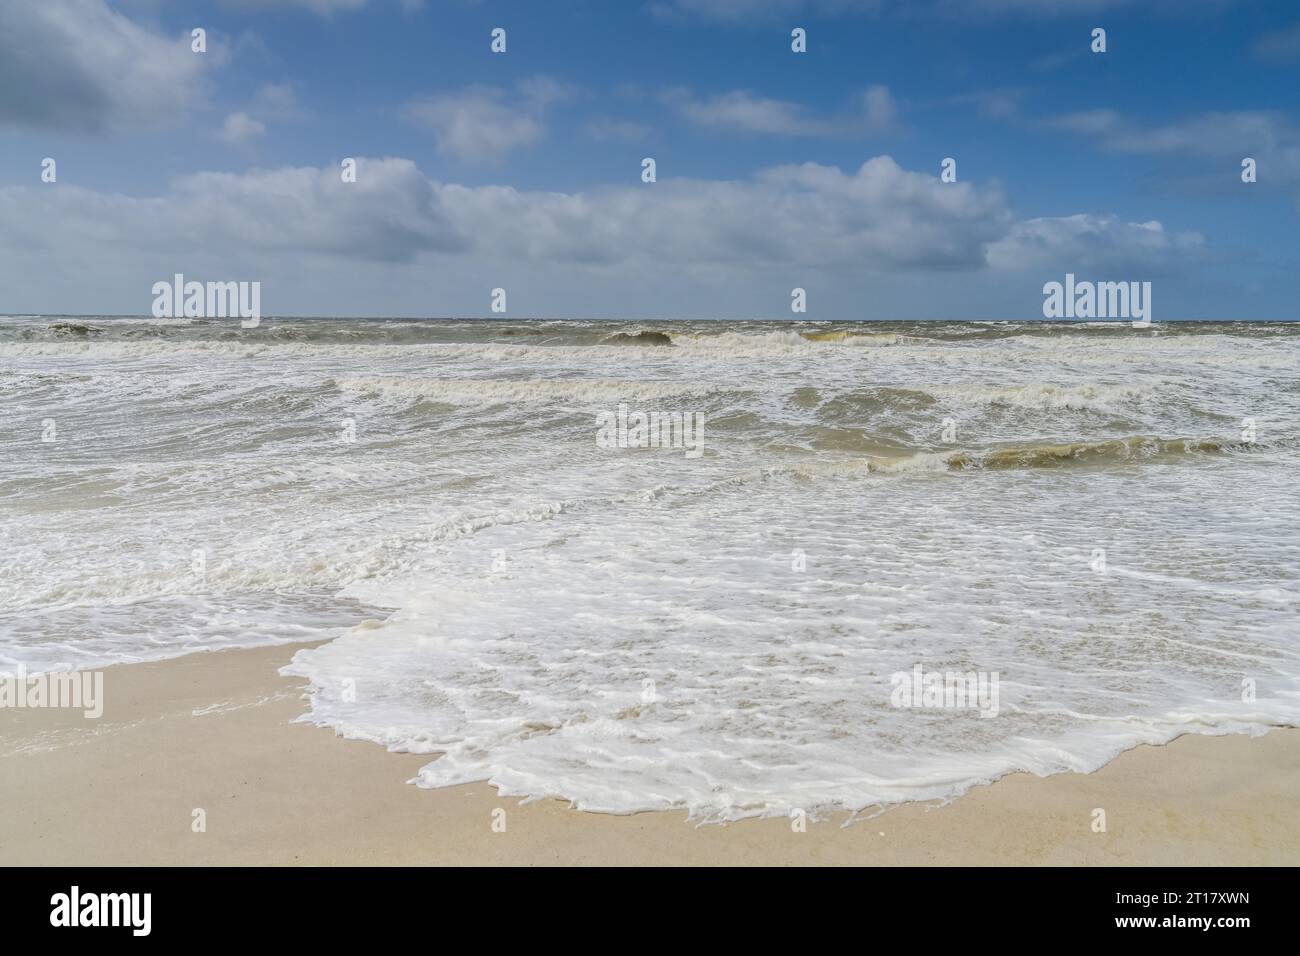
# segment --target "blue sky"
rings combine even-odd
[[[790,288],[807,288],[810,319],[1041,317],[1042,285],[1069,271],[1093,280],[1152,280],[1155,319],[1297,318],[1300,206],[1300,4],[1278,0],[650,0],[498,3],[468,0],[232,0],[170,4],[153,0],[5,0],[0,22],[0,312],[147,313],[152,283],[179,271],[199,280],[260,280],[268,314],[484,315],[492,287],[507,288],[510,316],[789,318]],[[342,158],[359,158],[359,182],[340,183]],[[942,158],[956,158],[958,183],[938,182]],[[1257,159],[1259,182],[1241,183],[1240,160]],[[808,53],[790,51],[791,28],[807,30]],[[207,30],[207,53],[190,52],[191,28]],[[57,183],[40,182],[42,158],[57,160]],[[641,159],[656,158],[658,182],[641,182]],[[507,30],[507,52],[489,51],[492,28]],[[1092,28],[1106,29],[1107,52],[1090,52]]]

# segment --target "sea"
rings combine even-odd
[[[918,322],[439,320],[266,317],[253,329],[236,321],[84,316],[0,317],[0,670],[94,669],[227,648],[306,642],[284,672],[307,680],[303,720],[429,760],[414,782],[429,788],[487,780],[505,795],[561,799],[589,812],[686,811],[695,822],[850,811],[856,820],[905,801],[945,801],[1005,774],[1096,770],[1125,750],[1191,733],[1252,735],[1300,720],[1300,323]]]

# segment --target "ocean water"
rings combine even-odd
[[[286,668],[312,681],[305,719],[399,750],[436,754],[417,778],[422,787],[488,780],[507,794],[562,798],[591,811],[686,809],[699,820],[870,809],[912,799],[944,799],[1011,771],[1093,770],[1134,744],[1165,742],[1184,732],[1255,732],[1300,720],[1300,324],[1172,323],[1139,330],[1123,323],[649,323],[267,319],[255,330],[227,321],[9,317],[0,320],[0,669],[104,666],[218,648],[331,638]],[[695,414],[703,421],[700,449],[600,446],[598,415],[624,411]],[[997,675],[997,715],[966,706],[897,706],[895,674],[923,671]]]

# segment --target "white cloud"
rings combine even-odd
[[[177,234],[171,241],[242,252],[329,255],[384,262],[409,261],[424,251],[458,252],[468,249],[468,242],[449,214],[439,187],[424,177],[409,159],[382,159],[361,161],[357,183],[343,183],[340,168],[284,168],[239,174],[201,173],[180,178],[160,201],[167,209],[163,222],[171,223]],[[140,226],[139,213],[123,208],[125,240]]]
[[[1111,216],[1077,216],[1016,222],[997,188],[940,183],[935,176],[903,170],[888,156],[878,156],[852,172],[811,163],[771,168],[745,181],[672,179],[580,193],[527,192],[501,186],[470,187],[428,180],[409,159],[361,160],[357,183],[342,184],[338,168],[287,168],[239,174],[206,173],[180,178],[164,196],[142,199],[75,188],[11,187],[0,191],[0,245],[15,250],[48,250],[45,273],[54,282],[65,272],[84,278],[113,268],[144,274],[194,271],[200,262],[226,276],[252,268],[265,277],[294,275],[303,260],[339,257],[355,263],[412,263],[429,256],[551,267],[577,266],[632,280],[646,267],[712,272],[735,282],[776,269],[854,277],[865,273],[1018,270],[1057,262],[1077,267],[1114,254],[1129,265],[1166,264],[1201,247],[1199,236],[1167,233],[1158,223],[1130,224]],[[21,287],[25,269],[13,256],[13,264],[9,283]]]
[[[599,141],[624,141],[631,142],[643,140],[650,135],[651,129],[648,125],[632,121],[620,120],[605,118],[596,118],[584,124],[584,132],[589,138]]]
[[[874,85],[867,88],[862,95],[863,112],[869,128],[878,130],[888,128],[894,124],[897,113],[897,108],[888,87],[881,85]]]
[[[1227,7],[1233,0],[650,0],[647,9],[662,21],[702,20],[747,25],[752,22],[762,26],[795,16],[827,18],[858,16],[870,13],[897,13],[901,16],[946,17],[962,20],[992,17],[1063,17],[1140,6],[1145,14],[1163,13],[1167,16],[1186,16],[1189,8],[1208,8]]]
[[[1064,217],[1032,219],[1014,224],[1007,235],[988,246],[988,262],[994,269],[1017,270],[1064,264],[1071,269],[1162,269],[1187,263],[1200,257],[1204,251],[1204,237],[1194,232],[1170,233],[1157,220],[1143,223],[1124,222],[1117,217],[1078,214]]]
[[[898,110],[887,86],[872,85],[858,95],[853,109],[834,116],[817,116],[798,103],[764,97],[748,90],[736,90],[700,99],[684,88],[671,88],[663,93],[663,100],[691,122],[702,127],[736,130],[744,132],[802,136],[829,136],[882,131],[894,126]]]
[[[168,37],[148,30],[108,7],[104,0],[41,0],[37,2],[0,2],[0,125],[95,132],[169,126],[200,100],[204,73],[223,58],[210,36],[207,54],[192,53],[189,34]]]
[[[1300,21],[1289,26],[1266,33],[1257,38],[1253,46],[1254,53],[1262,59],[1271,60],[1287,60],[1300,58]]]
[[[1161,0],[939,0],[940,6],[952,9],[959,8],[961,13],[969,13],[972,7],[983,13],[1015,13],[1042,16],[1093,13],[1129,5],[1144,3],[1150,6],[1157,5]],[[1182,0],[1185,4],[1195,0]]]
[[[248,108],[228,114],[220,130],[215,133],[216,138],[233,145],[246,144],[264,136],[267,131],[267,121],[291,119],[301,117],[303,113],[299,106],[296,92],[290,84],[279,84],[269,83],[262,86],[254,96]]]
[[[1041,16],[1076,15],[1141,4],[1149,8],[1165,8],[1174,13],[1191,4],[1221,5],[1225,0],[652,0],[647,7],[656,17],[668,20],[699,19],[738,23],[765,23],[796,15],[827,17],[859,15],[884,11],[937,13],[959,17],[984,16],[995,14]]]
[[[432,95],[411,101],[402,111],[408,120],[432,131],[438,151],[467,162],[497,162],[515,150],[538,142],[546,136],[545,116],[550,107],[572,95],[569,87],[549,77],[537,76],[520,82],[513,92],[498,87],[474,86],[457,91]]]
[[[227,116],[218,137],[231,144],[237,144],[242,143],[265,134],[266,128],[264,124],[242,112],[236,112]]]
[[[1104,135],[1108,137],[1120,127],[1121,119],[1117,112],[1107,109],[1092,109],[1050,118],[1044,122],[1046,126],[1084,135],[1095,136]]]
[[[367,6],[368,0],[225,0],[227,5],[251,9],[295,8],[305,10],[327,18],[338,13],[357,11]],[[427,0],[395,0],[396,5],[405,13],[413,13],[425,9],[428,5]],[[462,0],[468,4],[475,4],[478,0]]]
[[[296,92],[292,85],[287,83],[277,84],[269,83],[262,86],[255,95],[250,110],[256,115],[268,118],[279,118],[297,115],[299,111],[299,106]]]
[[[1130,153],[1191,152],[1203,155],[1231,155],[1245,150],[1288,151],[1300,144],[1300,129],[1295,122],[1279,113],[1264,111],[1213,112],[1188,117],[1171,123],[1148,125],[1125,117],[1113,110],[1098,109],[1059,116],[1048,120],[1049,126],[1095,137],[1104,149]]]
[[[655,0],[648,5],[652,13],[661,19],[676,19],[695,18],[738,23],[773,20],[777,18],[808,12],[828,15],[874,11],[885,5],[883,0]]]
[[[514,150],[540,141],[545,136],[545,126],[538,117],[516,110],[502,102],[504,94],[499,89],[479,88],[432,96],[408,104],[404,113],[410,120],[432,131],[439,151],[465,161],[497,160]]]
[[[948,98],[948,102],[960,105],[974,105],[979,116],[1005,120],[1017,118],[1020,114],[1022,102],[1029,91],[1022,87],[1005,87],[994,89],[981,90],[955,95]]]
[[[665,93],[665,100],[693,123],[707,127],[721,127],[748,132],[791,134],[823,134],[829,130],[823,122],[806,116],[802,107],[792,102],[763,97],[746,90],[737,90],[715,95],[706,99],[698,99],[685,89],[675,88]]]
[[[442,196],[468,234],[477,227],[481,253],[537,260],[599,264],[670,263],[685,267],[726,267],[741,274],[775,265],[843,271],[901,268],[931,269],[978,268],[983,264],[984,243],[1002,233],[1006,214],[1000,193],[979,190],[969,184],[939,184],[936,178],[902,170],[890,157],[876,157],[851,175],[833,167],[808,164],[767,169],[748,181],[665,179],[651,187],[609,188],[581,194],[525,193],[501,187],[442,187]]]
[[[276,314],[486,315],[490,289],[508,287],[512,314],[588,317],[787,317],[791,287],[806,287],[818,318],[1009,317],[1040,314],[1044,279],[1113,262],[1117,278],[1169,275],[1184,261],[1206,257],[1197,239],[1107,215],[1017,221],[999,189],[904,170],[888,157],[875,157],[854,171],[813,164],[771,168],[742,181],[663,179],[581,192],[523,191],[502,186],[469,186],[432,181],[406,159],[360,159],[358,182],[343,184],[337,165],[189,175],[154,197],[134,197],[61,184],[0,187],[0,285],[8,312],[146,313],[153,283],[181,272],[200,281],[256,280],[263,283],[263,310]],[[1162,282],[1164,308],[1203,311],[1207,301],[1188,290],[1204,270],[1185,270],[1181,280]]]
[[[328,18],[336,13],[354,11],[365,7],[368,0],[226,0],[232,5],[246,8],[261,9],[271,9],[279,7],[300,8]]]
[[[1058,116],[1045,121],[1046,127],[1064,130],[1090,138],[1100,149],[1135,154],[1166,153],[1214,160],[1225,184],[1237,184],[1240,159],[1249,155],[1258,162],[1259,187],[1280,186],[1293,192],[1300,205],[1300,124],[1285,115],[1270,111],[1211,112],[1188,117],[1169,123],[1150,125],[1128,118],[1113,110],[1097,109]]]

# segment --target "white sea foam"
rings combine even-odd
[[[684,349],[734,353],[738,356],[753,356],[767,353],[790,354],[812,350],[823,351],[838,347],[870,348],[903,345],[924,342],[923,338],[896,333],[838,329],[787,330],[756,334],[752,333],[721,332],[679,334],[673,336],[673,344]]]
[[[157,317],[115,317],[104,321],[107,325],[126,326],[135,325],[161,327],[176,327],[193,325],[193,319],[182,317],[161,318]]]
[[[709,383],[573,379],[434,379],[372,376],[342,379],[336,383],[343,391],[408,401],[420,400],[456,404],[484,405],[489,404],[566,402],[605,405],[629,401],[646,402],[709,394],[721,390],[720,386]]]
[[[1009,771],[1092,770],[1130,745],[1163,742],[1187,730],[1254,730],[1300,717],[1285,619],[1298,610],[1292,593],[1245,605],[1232,588],[1208,589],[1163,606],[1164,621],[1152,623],[1150,584],[1126,574],[1134,561],[1164,566],[1201,536],[1189,526],[1171,535],[1168,524],[1179,509],[1155,484],[1133,498],[1129,526],[1099,538],[1061,518],[1058,504],[1042,496],[1010,514],[976,486],[948,491],[952,504],[936,515],[925,488],[843,469],[807,487],[798,475],[770,475],[763,486],[573,513],[551,522],[484,526],[400,580],[368,586],[357,595],[403,607],[388,621],[298,656],[289,671],[313,680],[313,720],[400,750],[444,754],[420,772],[421,785],[438,786],[487,779],[509,794],[566,797],[582,808],[612,812],[679,807],[707,820],[945,797]],[[917,663],[1001,673],[1003,713],[991,722],[969,713],[897,711],[890,706],[889,674]],[[1069,486],[1082,511],[1097,514],[1128,481],[1117,474]],[[1110,545],[1114,573],[1102,577],[1089,568],[1096,541]],[[1256,675],[1267,692],[1250,704],[1240,698],[1241,675]],[[499,575],[483,574],[480,561],[497,550],[510,557]],[[338,692],[347,676],[357,679],[357,702],[344,702]],[[802,544],[807,567],[793,572],[790,554]],[[1275,536],[1265,550],[1280,559],[1285,545]],[[1228,630],[1204,631],[1207,617]]]
[[[1006,386],[961,385],[957,386],[939,386],[929,389],[934,395],[965,403],[1017,406],[1021,408],[1113,411],[1126,405],[1145,401],[1153,397],[1156,390],[1151,387],[1138,384],[1089,384],[1066,386],[1039,383],[1033,384]]]

